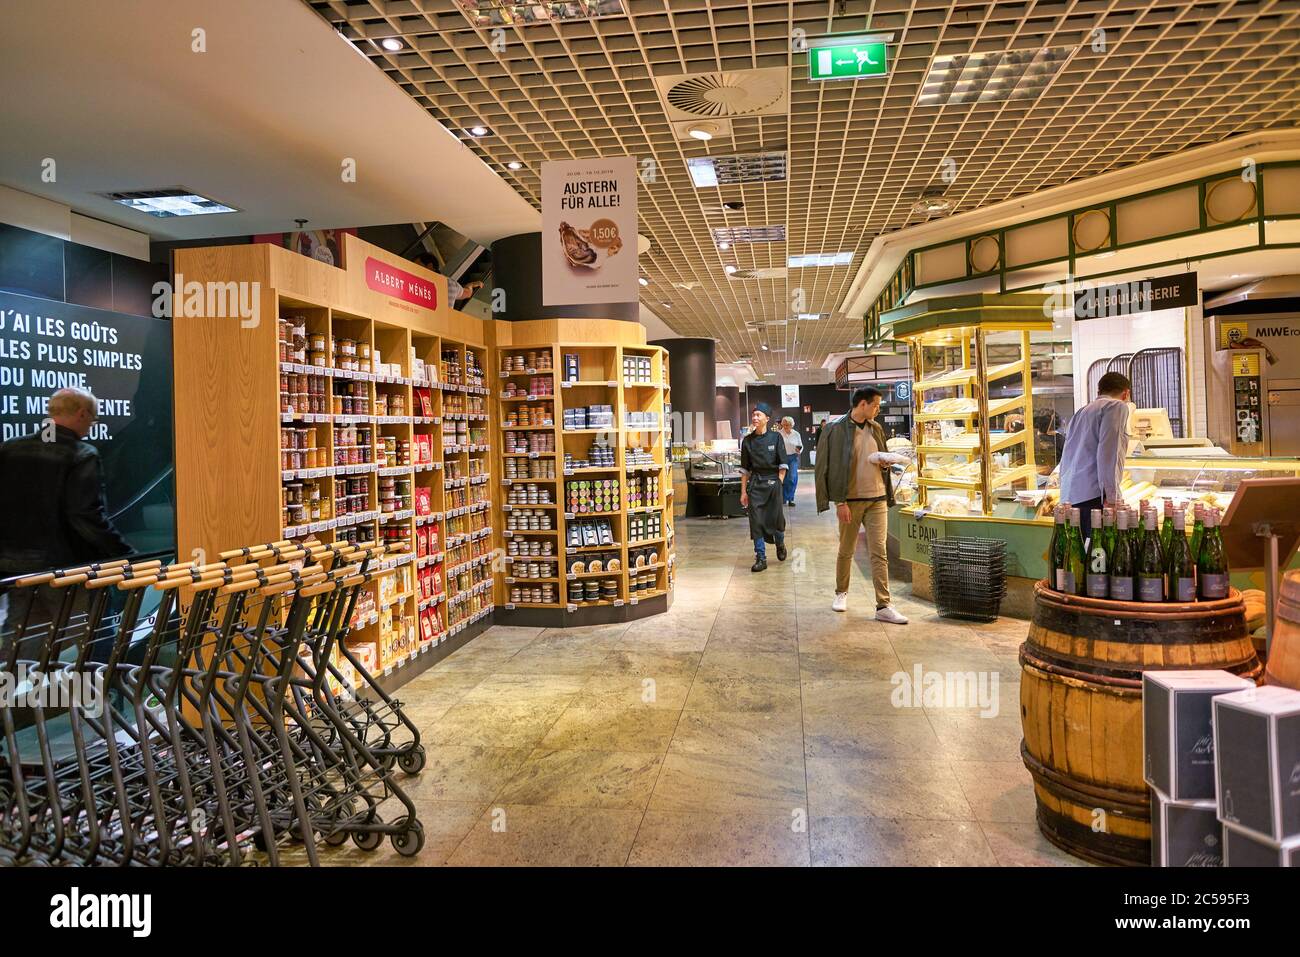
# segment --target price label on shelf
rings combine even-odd
[[[629,599],[629,604],[632,606],[636,606],[639,602],[638,598],[633,597]]]
[[[613,388],[617,388],[619,382],[611,380],[606,383],[607,387]]]
[[[616,607],[621,607],[624,605],[624,601],[621,599],[615,599],[612,604]]]
[[[576,612],[577,608],[576,604],[568,603],[566,606],[566,610],[568,613],[572,613]]]
[[[539,458],[539,452],[528,452],[528,459],[535,459]]]
[[[564,512],[564,517],[567,521],[576,519],[576,514],[569,512]]]
[[[568,573],[565,578],[569,581],[573,581],[577,580],[577,575],[572,573]]]
[[[516,606],[514,603],[505,603],[503,607],[507,610],[514,610]]]

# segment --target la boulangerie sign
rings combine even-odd
[[[542,262],[543,306],[636,302],[639,298],[637,259],[637,165],[634,157],[546,162],[542,166]]]

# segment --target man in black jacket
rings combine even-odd
[[[107,516],[98,451],[84,440],[96,418],[96,400],[90,393],[75,389],[61,389],[48,400],[48,417],[38,432],[0,444],[0,487],[6,491],[0,498],[0,578],[106,560],[129,554],[133,550]],[[48,613],[39,619],[49,622],[58,603],[55,591],[42,586],[28,626],[29,635],[38,621],[39,608],[44,605]],[[11,605],[9,618],[26,609],[25,601],[19,609]]]

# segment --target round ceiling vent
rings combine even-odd
[[[762,113],[770,109],[785,97],[785,85],[777,76],[766,70],[756,70],[701,74],[688,77],[672,85],[664,94],[669,105],[686,114],[704,117],[734,117]]]

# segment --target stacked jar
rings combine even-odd
[[[506,514],[506,529],[513,531],[548,531],[554,529],[552,513],[548,510],[516,509]]]
[[[556,586],[550,582],[538,586],[524,587],[513,585],[510,590],[510,602],[514,604],[557,604]]]
[[[368,383],[355,380],[335,380],[332,411],[337,415],[371,415],[371,406]]]
[[[619,511],[621,504],[618,479],[602,479],[600,480],[573,480],[565,483],[566,499],[566,511],[571,514]]]
[[[372,428],[368,425],[335,424],[334,429],[334,465],[352,465],[367,464],[372,461]]]
[[[511,563],[511,577],[531,579],[546,578],[557,578],[557,566],[555,562],[525,560],[518,560]]]
[[[534,483],[512,485],[509,489],[507,495],[507,503],[511,505],[544,505],[553,504],[550,487],[540,486]]]
[[[554,543],[550,538],[534,539],[511,538],[507,544],[507,555],[514,557],[547,557],[553,555]]]

